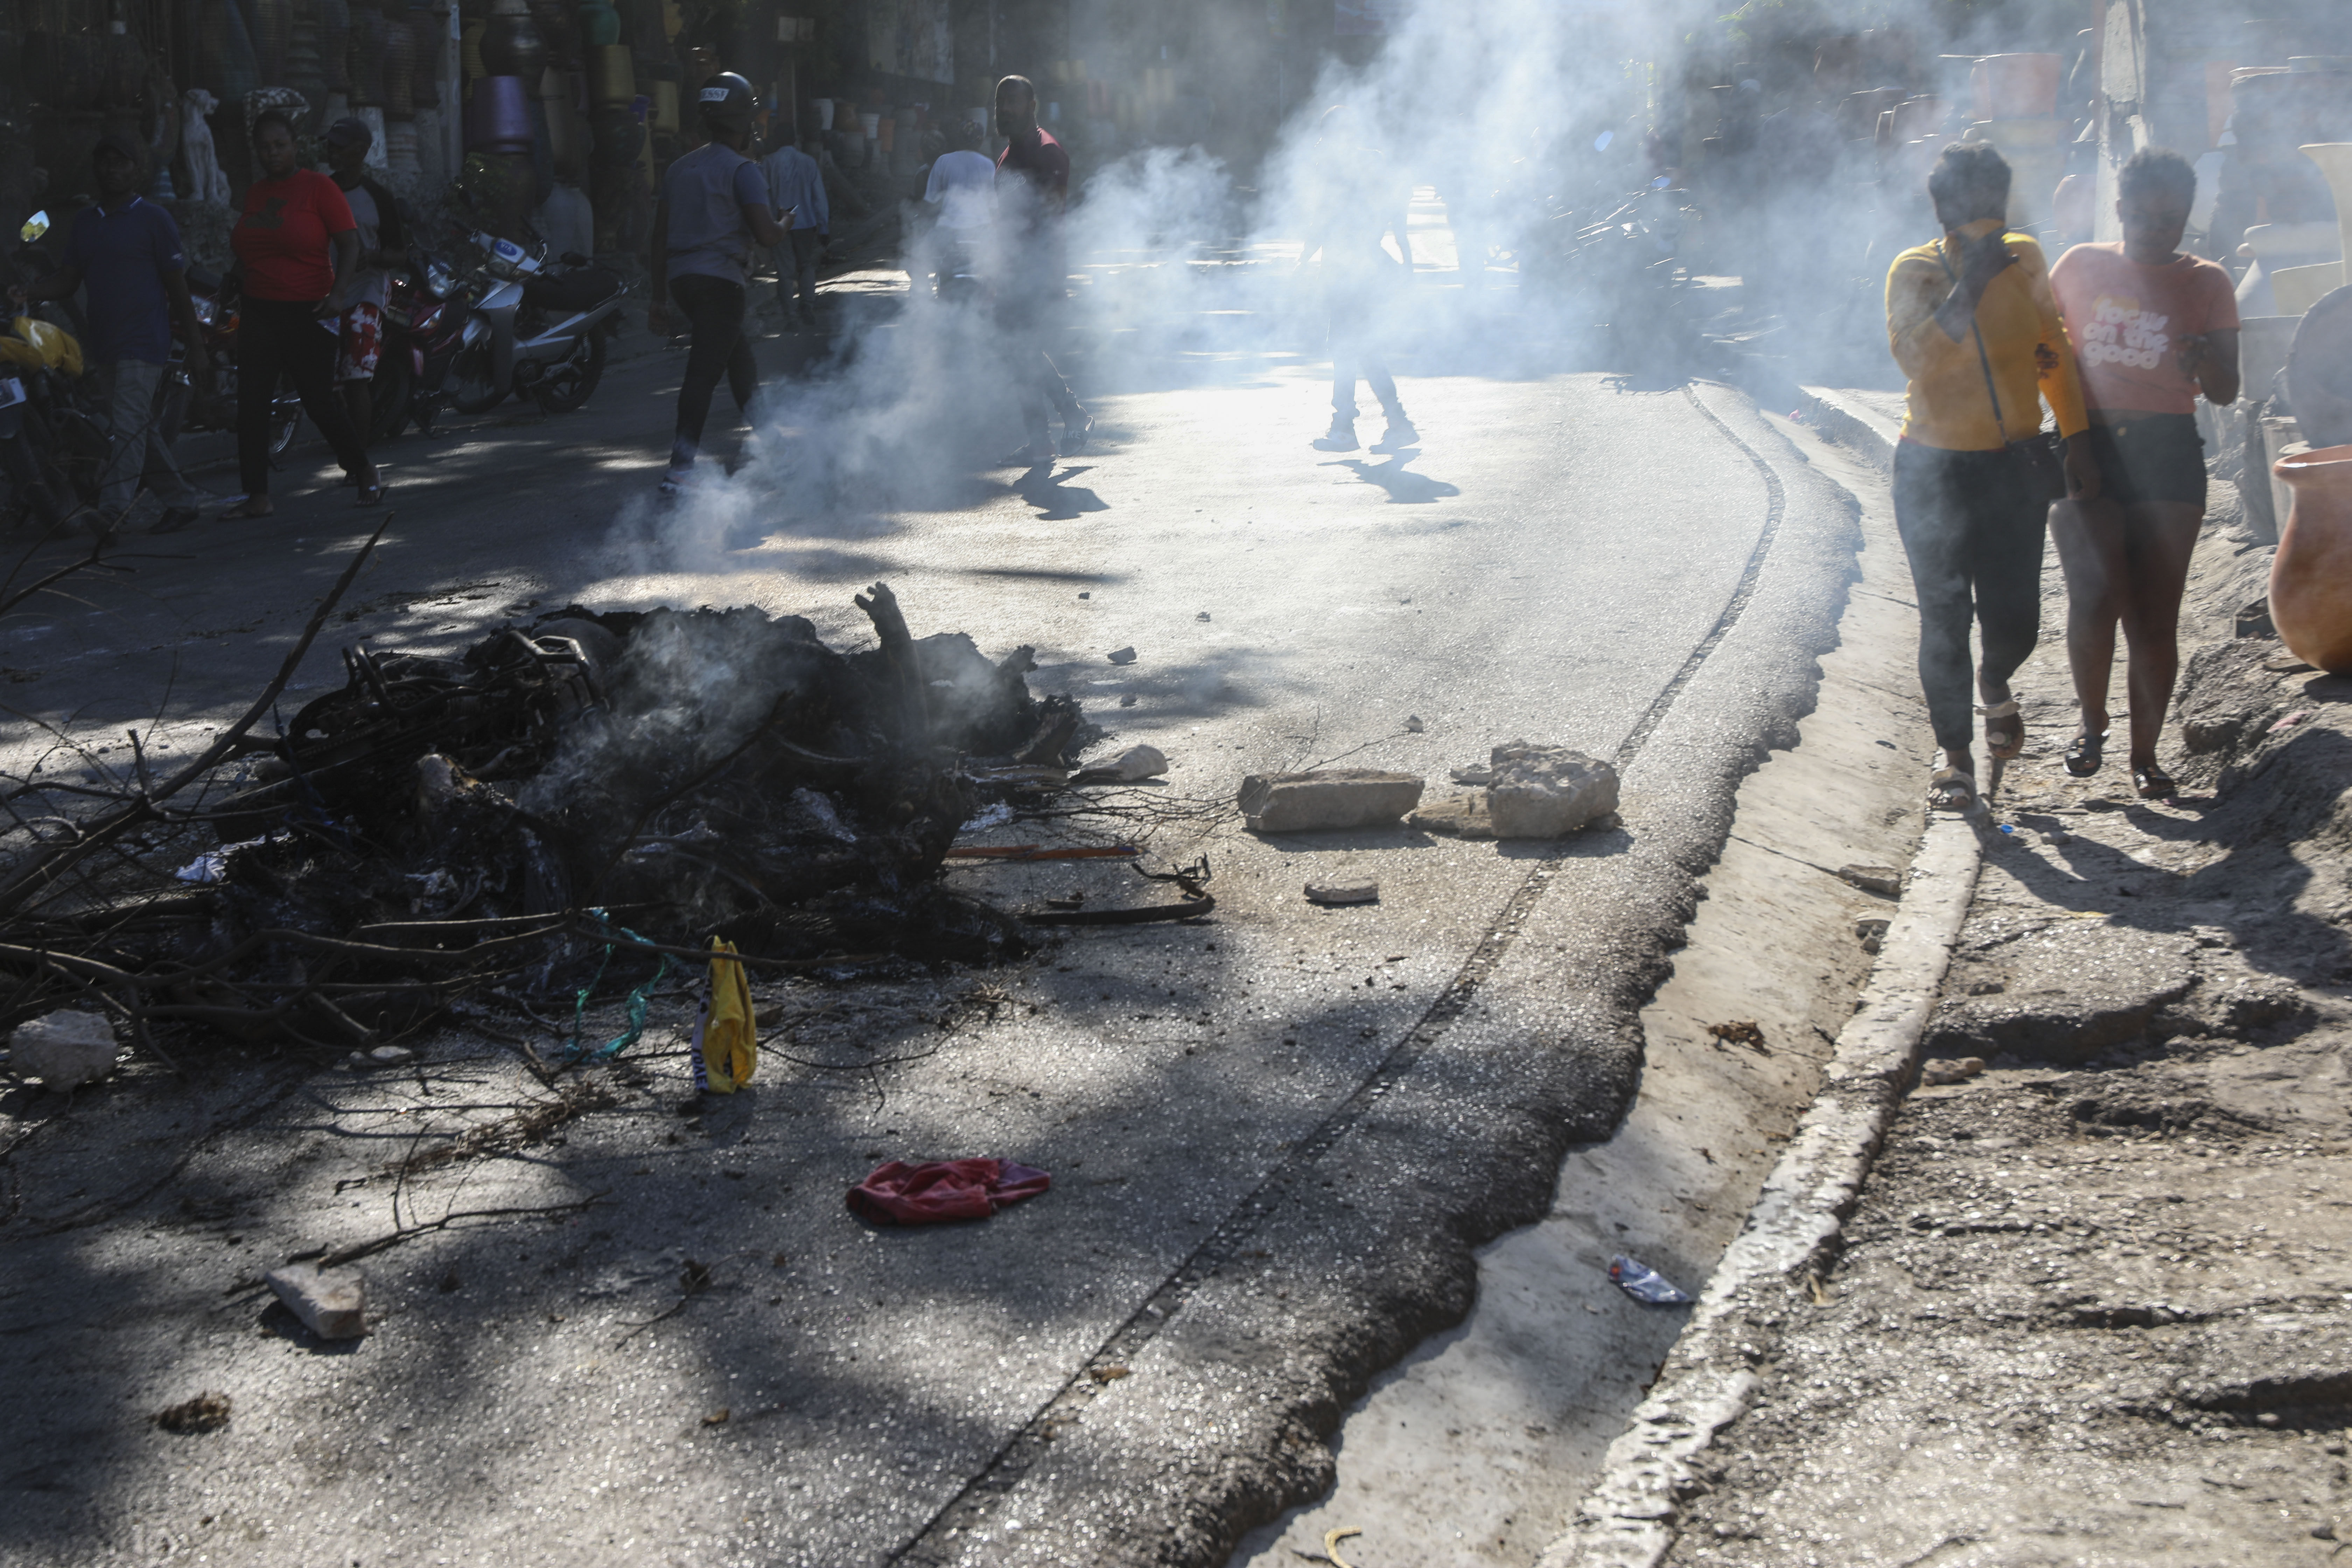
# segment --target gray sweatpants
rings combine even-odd
[[[109,518],[120,517],[130,507],[143,481],[166,507],[194,505],[196,494],[177,471],[154,420],[154,405],[164,366],[135,359],[100,363],[95,368],[100,401],[109,411],[110,436],[108,458],[100,477],[100,507]]]

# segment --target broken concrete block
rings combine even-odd
[[[1112,651],[1107,656],[1109,661],[1117,665],[1133,664],[1138,658],[1138,652],[1131,645]]]
[[[1619,777],[1612,764],[1562,747],[1538,746],[1517,742],[1495,748],[1491,755],[1492,776],[1487,794],[1488,816],[1497,838],[1556,838],[1576,831],[1616,811],[1619,799]]]
[[[1375,881],[1359,884],[1328,885],[1310,883],[1305,887],[1305,897],[1312,903],[1328,906],[1340,906],[1368,904],[1379,901],[1379,887]]]
[[[1964,1082],[1983,1073],[1987,1065],[1981,1058],[1971,1057],[1961,1058],[1930,1058],[1922,1064],[1922,1083],[1932,1086],[1945,1086]]]
[[[102,1078],[112,1068],[118,1047],[110,1021],[99,1014],[61,1010],[18,1025],[11,1037],[11,1063],[20,1073],[41,1078],[49,1089],[62,1092]]]
[[[1839,868],[1836,874],[1851,885],[1862,890],[1889,898],[1899,898],[1901,892],[1902,872],[1889,868],[1848,865]]]
[[[1372,770],[1334,769],[1298,773],[1262,773],[1244,776],[1237,798],[1250,831],[1272,833],[1385,826],[1397,820],[1419,803],[1424,782],[1416,775]]]
[[[364,1334],[364,1275],[358,1269],[327,1269],[307,1263],[294,1263],[266,1272],[264,1279],[283,1303],[319,1338],[328,1340],[355,1338]]]
[[[1881,917],[1864,916],[1855,919],[1854,929],[1856,938],[1865,952],[1874,954],[1880,952],[1891,923],[1890,920]]]
[[[1168,758],[1157,748],[1147,744],[1135,746],[1118,757],[1112,765],[1120,779],[1130,782],[1163,775],[1169,771]]]
[[[1428,832],[1444,834],[1466,839],[1485,840],[1496,837],[1483,798],[1474,795],[1446,798],[1419,806],[1406,817],[1407,826]]]

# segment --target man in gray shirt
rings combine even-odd
[[[819,163],[807,152],[787,141],[761,160],[772,212],[790,215],[788,247],[777,250],[779,309],[790,320],[793,285],[797,281],[801,323],[813,331],[816,326],[816,272],[829,231],[829,207]]]
[[[754,99],[749,81],[730,71],[709,79],[698,94],[701,128],[709,140],[672,163],[666,175],[654,222],[648,329],[663,338],[672,331],[672,298],[690,326],[691,342],[680,389],[674,447],[660,491],[673,497],[688,486],[713,394],[722,373],[745,416],[758,387],[756,365],[743,330],[751,247],[782,245],[786,233],[771,214],[767,187],[758,166],[747,155]]]

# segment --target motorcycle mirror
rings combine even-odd
[[[20,230],[21,240],[29,243],[41,239],[49,229],[50,222],[46,210],[37,211],[26,219]]]

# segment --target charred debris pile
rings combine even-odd
[[[992,662],[961,632],[915,638],[887,584],[858,597],[879,646],[849,655],[827,647],[806,619],[751,609],[601,613],[577,605],[499,629],[456,659],[356,647],[344,650],[345,683],[301,707],[274,737],[254,733],[359,565],[356,561],[259,701],[202,755],[166,779],[138,760],[126,773],[80,747],[66,767],[5,782],[11,806],[0,839],[0,1029],[65,1005],[100,1010],[169,1061],[169,1042],[211,1031],[340,1050],[386,1042],[463,1001],[573,1016],[582,986],[610,998],[667,956],[698,957],[717,936],[761,967],[822,968],[866,954],[981,963],[1023,951],[1021,920],[953,889],[939,875],[960,829],[993,804],[1047,808],[1072,781],[1078,752],[1097,736],[1072,699],[1029,692],[1030,649]]]

